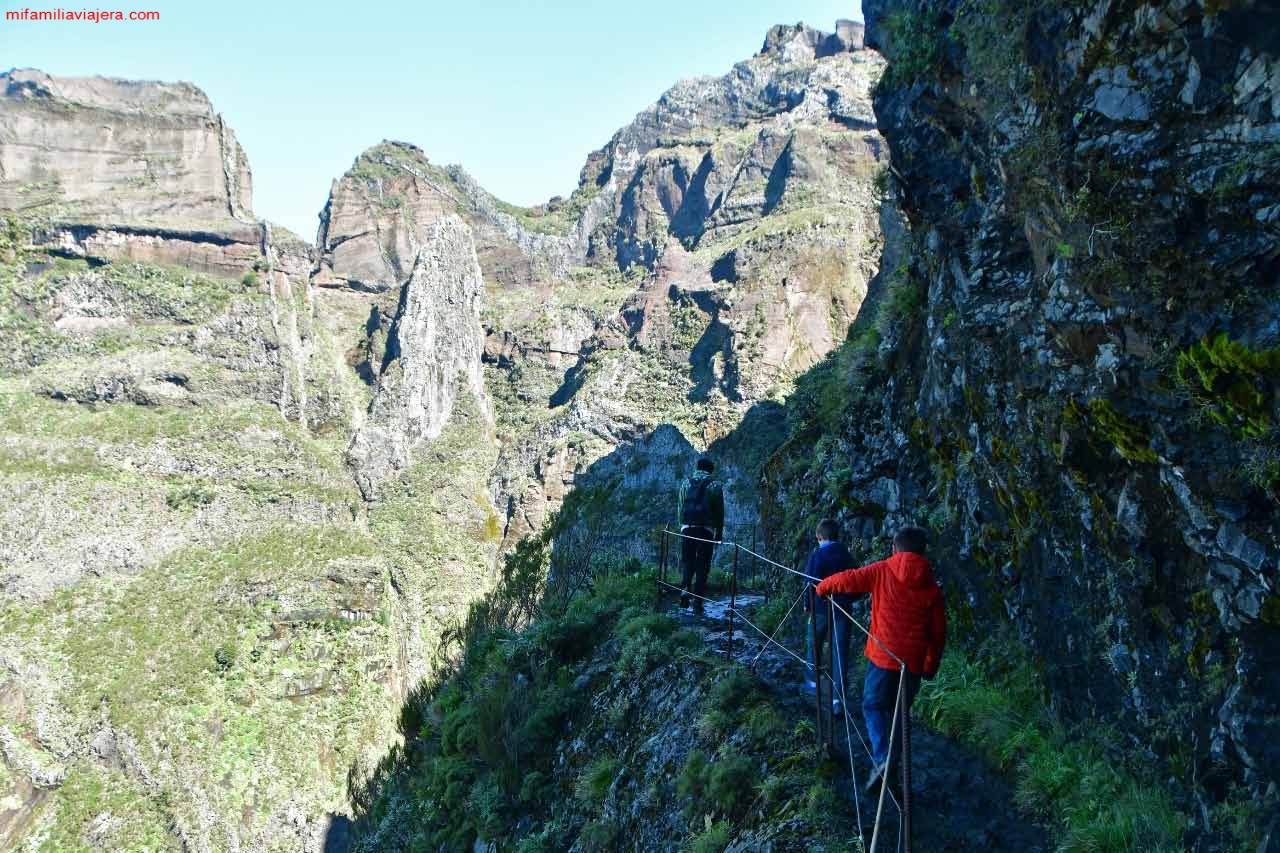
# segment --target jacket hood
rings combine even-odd
[[[892,555],[888,560],[889,567],[894,579],[908,587],[915,588],[925,588],[937,585],[928,559],[922,555],[911,552],[899,552]]]

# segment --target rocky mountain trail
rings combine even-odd
[[[929,730],[918,719],[913,721],[911,747],[913,843],[921,850],[940,851],[996,850],[1001,851],[1048,851],[1054,849],[1049,829],[1036,817],[1018,813],[1012,786],[983,757],[956,741]],[[785,631],[779,626],[782,642],[774,642],[742,621],[755,619],[767,596],[743,590],[735,599],[721,594],[709,594],[702,614],[678,606],[675,593],[665,593],[660,611],[672,615],[682,627],[699,634],[715,656],[738,663],[764,684],[774,701],[795,721],[815,721],[815,701],[799,689],[811,671],[795,656],[806,657],[802,630]],[[864,784],[872,767],[860,710],[862,643],[854,641],[850,649],[858,658],[850,663],[848,682],[854,692],[848,699],[848,734],[842,717],[826,718],[835,722],[831,747],[821,747],[827,759],[839,765],[841,774],[837,787],[845,808],[854,811],[854,795],[861,798],[865,844],[870,844],[877,792],[855,791],[849,776],[849,733],[857,775]],[[890,789],[896,798],[885,805],[880,841],[881,849],[902,849],[900,804],[901,782],[896,776]],[[792,619],[804,626],[806,618],[798,609]],[[738,620],[731,633],[729,629],[731,609]],[[822,695],[830,696],[829,684]],[[795,648],[784,647],[799,642]]]

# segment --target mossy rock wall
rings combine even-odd
[[[934,551],[961,641],[1006,631],[1031,655],[1055,706],[1070,724],[1116,724],[1126,756],[1177,782],[1197,843],[1228,846],[1235,805],[1244,800],[1260,818],[1237,838],[1255,847],[1274,827],[1280,688],[1274,678],[1280,647],[1271,605],[1277,577],[1277,383],[1273,359],[1280,337],[1277,285],[1277,143],[1280,139],[1276,6],[1272,4],[867,1],[867,42],[885,51],[890,65],[876,93],[876,112],[894,163],[892,189],[906,232],[897,238],[903,262],[883,266],[848,342],[800,384],[790,409],[791,435],[768,466],[766,527],[776,532],[775,548],[798,552],[817,518],[835,513],[868,554],[883,552],[896,525],[922,523],[935,532]]]

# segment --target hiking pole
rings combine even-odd
[[[901,774],[902,784],[902,821],[903,849],[904,853],[911,853],[911,840],[912,836],[911,823],[911,806],[912,802],[910,744],[911,733],[910,724],[910,715],[908,702],[901,702],[902,762]],[[901,676],[904,679],[908,677],[904,666]]]

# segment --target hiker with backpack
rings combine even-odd
[[[871,743],[874,766],[867,786],[869,790],[888,775],[890,760],[888,740],[900,681],[905,676],[902,699],[908,712],[923,679],[932,679],[938,670],[945,645],[946,623],[943,597],[926,555],[927,533],[918,527],[905,527],[894,536],[893,553],[888,559],[828,576],[817,585],[816,594],[821,597],[867,593],[872,595],[870,634],[864,649],[868,662],[863,692],[863,713]]]
[[[830,643],[835,693],[832,704],[833,712],[838,715],[844,712],[843,698],[847,695],[846,680],[852,624],[846,613],[852,604],[852,595],[834,595],[833,599],[840,607],[833,607],[826,601],[816,602],[812,589],[806,589],[804,596],[804,608],[815,625],[809,636],[809,662],[812,669],[811,677],[804,684],[803,693],[813,696],[817,688],[817,666],[825,646]],[[840,542],[840,527],[833,519],[825,519],[816,527],[815,536],[818,544],[811,554],[806,565],[805,574],[813,578],[824,579],[854,566],[854,559],[845,545]]]
[[[707,581],[715,544],[722,539],[724,523],[724,500],[721,485],[712,477],[716,465],[704,456],[698,460],[696,472],[680,484],[677,502],[677,511],[682,537],[681,561],[683,574],[680,607],[690,607],[690,592],[694,593],[693,606],[695,613],[702,614]]]

